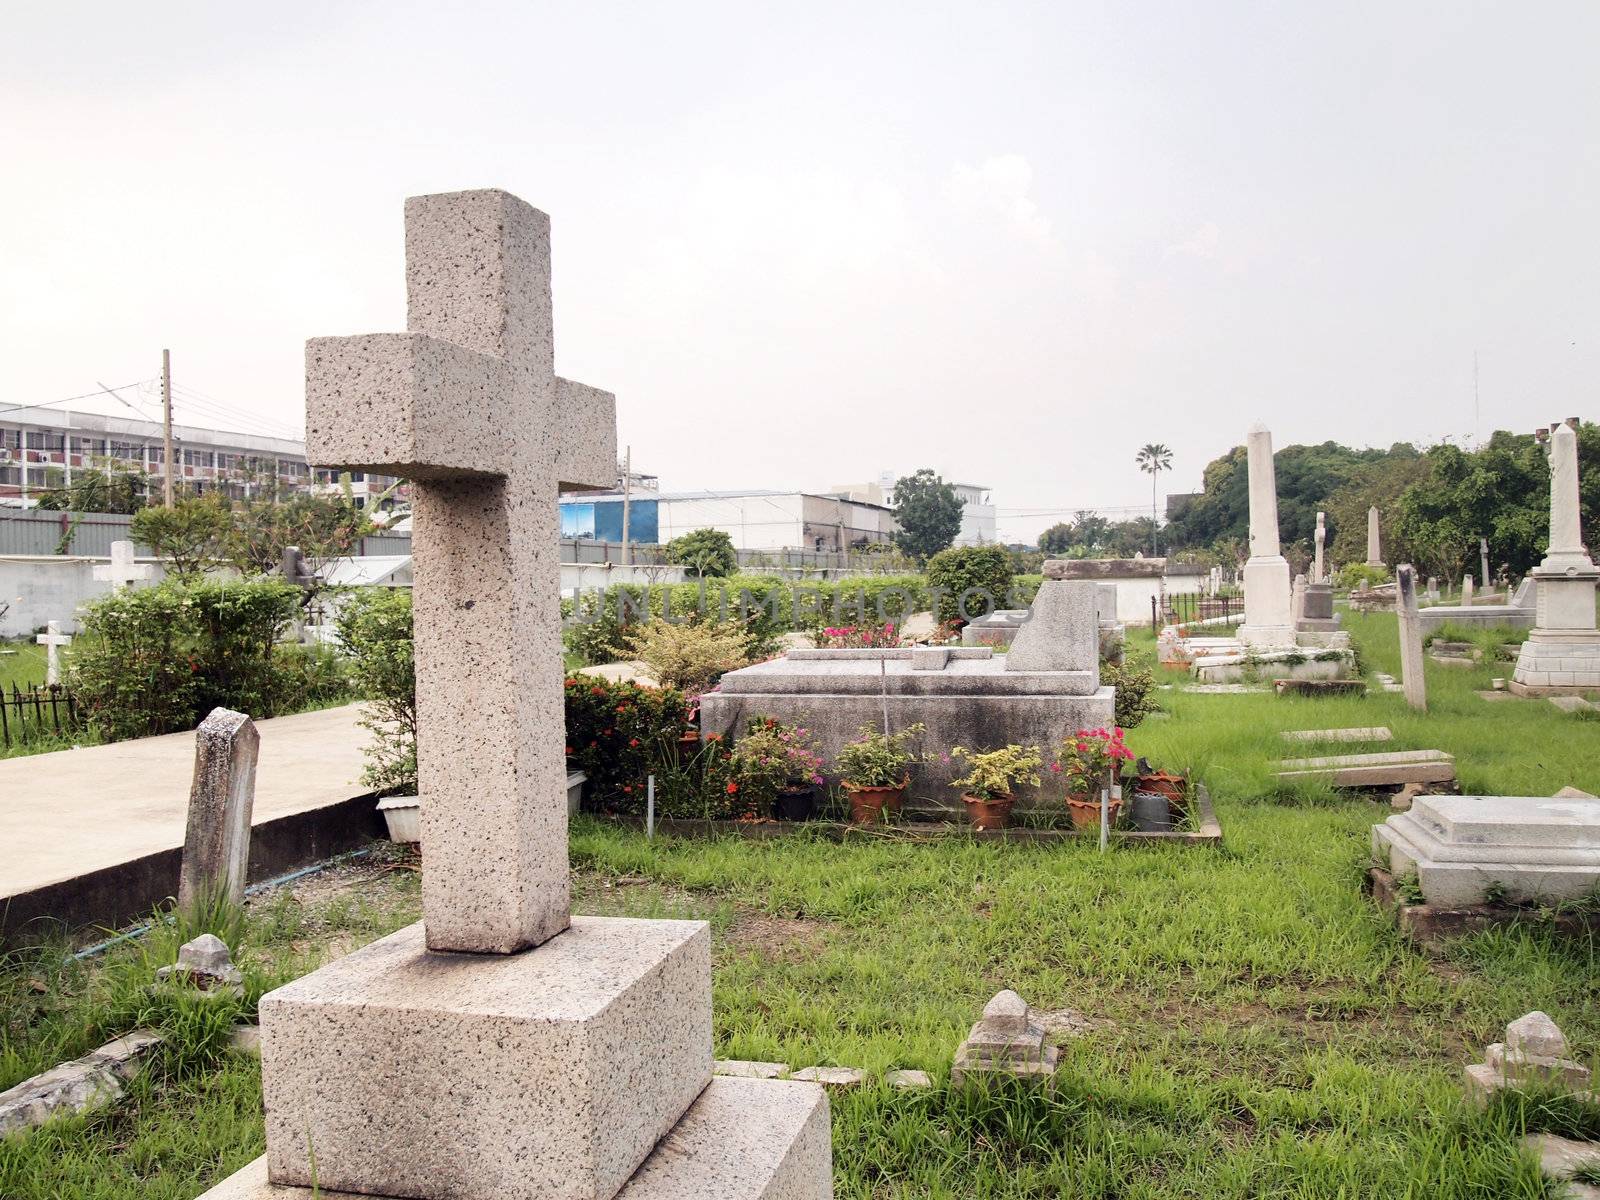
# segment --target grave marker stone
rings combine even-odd
[[[1427,703],[1421,628],[1415,587],[1415,569],[1409,565],[1401,565],[1396,569],[1397,591],[1396,611],[1398,616],[1403,688],[1407,704],[1420,711],[1427,711]]]
[[[111,543],[108,563],[95,565],[91,570],[94,580],[111,582],[113,594],[136,582],[153,578],[153,567],[149,564],[135,563],[133,542],[126,540],[116,540]]]
[[[1367,548],[1367,565],[1384,566],[1381,547],[1380,520],[1379,511],[1376,506],[1371,506],[1368,513]]]
[[[61,676],[59,650],[63,647],[71,644],[73,637],[61,633],[59,622],[52,620],[47,622],[45,633],[36,635],[35,642],[46,647],[47,663],[46,685],[51,686],[59,685]]]
[[[178,894],[179,906],[186,909],[209,892],[220,891],[231,903],[242,903],[249,859],[256,768],[259,752],[259,733],[248,715],[224,708],[213,709],[196,730],[196,752]]]
[[[1245,620],[1238,632],[1238,640],[1247,647],[1292,647],[1297,643],[1291,606],[1291,586],[1289,565],[1280,552],[1278,514],[1271,432],[1259,424],[1248,433],[1247,442],[1251,557],[1244,568]]]

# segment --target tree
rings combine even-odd
[[[232,517],[227,503],[216,496],[189,496],[177,500],[172,507],[146,507],[135,513],[130,524],[130,536],[164,560],[174,576],[187,582],[196,581],[213,561],[222,556],[232,528]]]
[[[951,546],[960,530],[964,501],[955,495],[955,489],[930,469],[924,468],[897,481],[894,490],[894,516],[899,528],[894,537],[896,543],[907,554],[922,561]]]
[[[142,470],[128,467],[113,459],[101,459],[91,468],[79,468],[70,483],[54,484],[37,494],[36,507],[43,510],[94,513],[133,514],[145,506],[148,489],[148,477]]]
[[[1152,476],[1151,553],[1153,558],[1157,554],[1156,531],[1159,521],[1157,493],[1157,485],[1159,473],[1171,469],[1172,455],[1171,449],[1160,443],[1148,443],[1136,453],[1136,460],[1141,470]]]
[[[737,569],[737,554],[729,534],[724,531],[711,528],[702,528],[672,539],[665,548],[668,560],[686,567],[691,575],[701,578],[730,577]]]
[[[1037,543],[1040,550],[1048,555],[1059,556],[1064,554],[1075,544],[1073,524],[1066,522],[1058,522],[1045,530],[1040,536]]]

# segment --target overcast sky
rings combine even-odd
[[[1005,538],[1033,536],[1063,509],[1149,505],[1133,453],[1154,439],[1175,451],[1163,490],[1198,490],[1202,467],[1264,419],[1278,442],[1435,440],[1595,414],[1600,371],[1600,4],[1570,3],[842,4],[11,3],[0,22],[0,405],[45,402],[155,377],[170,345],[183,420],[298,432],[303,422],[302,347],[307,336],[403,329],[402,200],[408,194],[498,185],[553,215],[558,371],[617,392],[621,441],[670,489],[819,488],[924,466],[993,488]],[[150,410],[149,384],[124,394]]]

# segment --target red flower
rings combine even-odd
[[[604,695],[605,689],[600,686],[592,686],[590,689],[592,695]]]
[[[732,795],[738,793],[738,784],[734,781],[730,781],[726,787],[727,794]]]
[[[572,755],[574,751],[572,745],[567,745],[565,749],[566,755]]]
[[[636,747],[640,744],[637,738],[631,738],[628,744],[630,748]]]

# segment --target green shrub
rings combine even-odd
[[[649,667],[651,675],[661,686],[697,695],[707,690],[726,672],[748,665],[750,659],[746,627],[739,621],[718,622],[707,620],[672,622],[656,619],[628,638],[628,646],[632,653]]]
[[[685,566],[690,574],[702,578],[719,578],[733,575],[737,569],[737,555],[729,534],[717,529],[701,528],[672,539],[664,548],[668,562]]]
[[[593,676],[573,675],[565,679],[564,704],[567,758],[588,776],[588,792],[591,802],[605,810],[632,813],[644,812],[646,777],[664,765],[677,765],[680,738],[689,727],[689,707],[681,691],[645,688],[631,682],[614,682]]]
[[[360,723],[375,736],[366,751],[368,761],[363,773],[364,782],[381,790],[410,788],[416,786],[416,700],[413,641],[412,597],[409,590],[372,588],[352,592],[339,610],[336,622],[340,644],[348,659],[350,676],[356,692],[369,706]]]
[[[304,706],[308,681],[316,684],[313,699],[323,702],[339,691],[338,673],[321,654],[276,644],[294,616],[300,592],[280,580],[185,585],[173,581],[148,589],[126,589],[87,604],[68,679],[93,733],[108,741],[193,729],[212,708],[222,706],[242,711],[259,720]]]
[[[936,615],[941,623],[957,620],[973,620],[1008,604],[1014,573],[1011,556],[1003,547],[993,545],[947,548],[928,559],[926,575],[929,586],[939,594]],[[966,602],[966,612],[961,611],[963,598]]]
[[[1336,582],[1339,587],[1348,590],[1358,590],[1368,588],[1390,581],[1391,575],[1388,569],[1381,565],[1357,562],[1346,564],[1337,571]]]
[[[1121,665],[1102,660],[1100,667],[1101,684],[1115,688],[1114,720],[1116,725],[1125,729],[1136,727],[1152,712],[1160,710],[1155,700],[1156,682],[1149,656],[1129,648]]]

